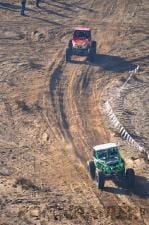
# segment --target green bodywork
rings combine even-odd
[[[119,152],[118,147],[114,147],[110,148],[102,150],[98,150],[94,151],[94,162],[96,169],[99,169],[101,171],[105,174],[109,175],[116,174],[123,174],[125,171],[125,163],[121,156]]]

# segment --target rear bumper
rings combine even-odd
[[[104,174],[105,179],[111,179],[115,177],[124,177],[125,175],[125,173],[123,172],[115,172],[108,174]]]
[[[86,49],[80,48],[74,48],[73,47],[72,52],[73,55],[86,56],[89,54],[89,50],[87,47]]]

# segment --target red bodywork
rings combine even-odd
[[[79,27],[75,28],[73,35],[72,41],[72,45],[75,46],[75,45],[84,46],[90,45],[91,41],[91,29],[86,27]]]

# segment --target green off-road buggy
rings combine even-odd
[[[118,178],[118,180],[121,179],[125,178],[126,183],[128,188],[132,188],[134,186],[135,182],[135,174],[133,169],[131,168],[126,169],[125,167],[125,163],[123,159],[120,154],[118,147],[115,143],[107,143],[109,144],[105,144],[94,146],[93,149],[93,159],[89,161],[88,160],[87,167],[89,172],[92,179],[95,180],[97,185],[98,189],[102,189],[104,188],[105,180],[110,179]]]

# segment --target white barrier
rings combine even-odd
[[[124,83],[121,87],[119,91],[120,92],[123,90],[126,85],[133,75],[137,73],[139,69],[139,65],[138,65],[135,70],[129,71],[129,75],[130,74],[126,81]]]
[[[111,106],[110,107],[110,103],[107,101],[105,104],[105,109],[106,113],[110,119],[111,122],[114,128],[117,129],[123,139],[127,141],[136,148],[140,151],[142,152],[144,151],[143,147],[140,146],[130,135],[119,121],[115,114],[114,113]]]
[[[110,101],[106,101],[106,104],[105,102],[104,107],[105,111],[111,122],[111,123],[116,130],[117,128],[117,130],[123,139],[127,141],[129,143],[136,149],[137,149],[142,152],[144,152],[148,155],[147,156],[149,160],[149,155],[145,150],[145,149],[138,144],[125,129],[121,123],[120,123],[118,119],[114,113],[112,108],[109,102]],[[139,66],[137,66],[135,70],[129,72],[130,75],[129,76],[127,79],[118,91],[118,96],[119,98],[122,91],[126,85],[133,75],[137,73],[139,69]]]

